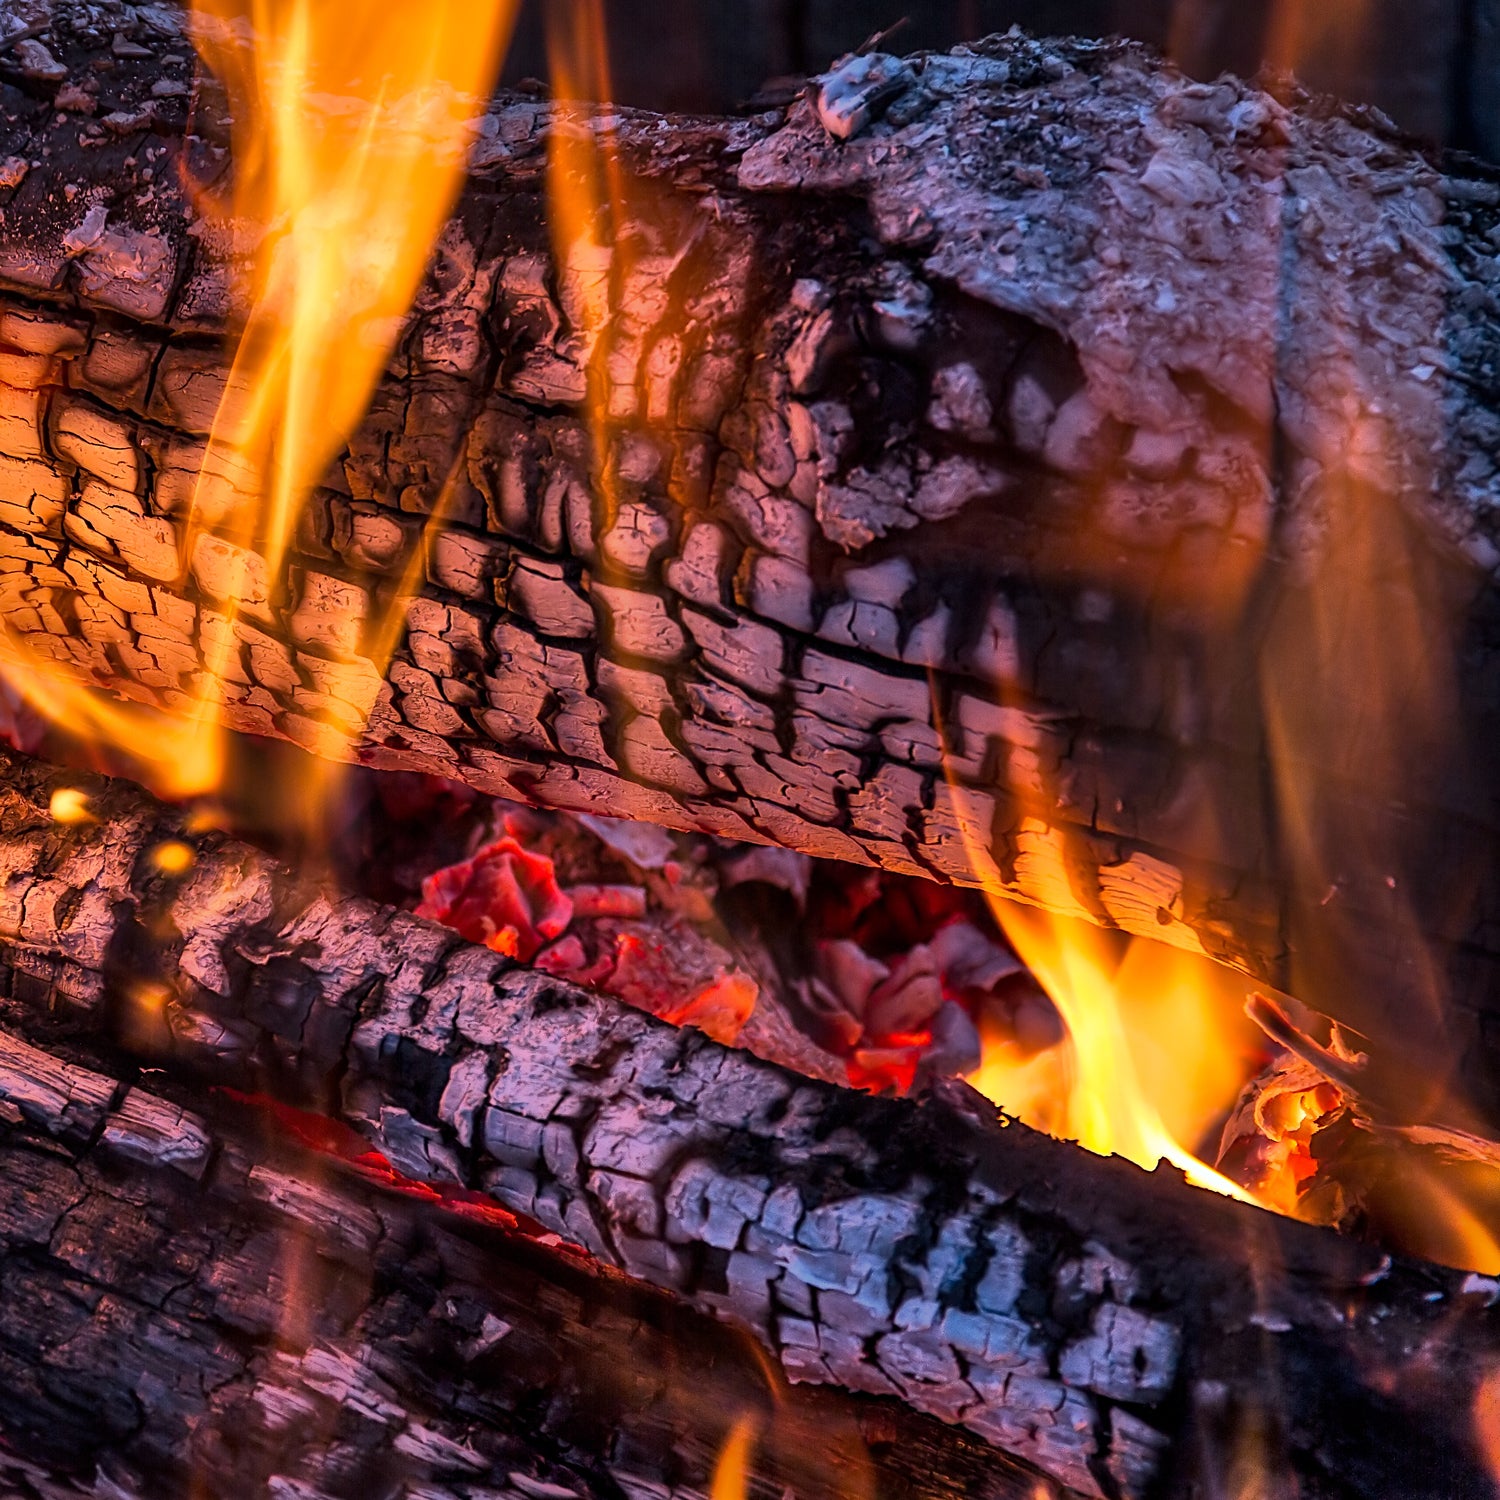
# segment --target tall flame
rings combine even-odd
[[[755,1418],[743,1415],[733,1425],[716,1462],[710,1488],[710,1500],[748,1500],[750,1471],[749,1463],[757,1427]]]
[[[187,548],[210,529],[235,548],[240,586],[227,607],[232,621],[256,589],[277,590],[305,501],[360,420],[393,349],[440,230],[461,187],[472,120],[493,82],[514,10],[513,0],[466,4],[458,0],[337,0],[198,0],[196,38],[203,59],[225,82],[235,122],[235,220],[265,227],[249,288],[253,299],[209,445],[256,475],[260,504],[221,517],[202,478],[194,497]],[[360,645],[379,659],[394,647],[399,601],[367,620]],[[202,700],[205,721],[234,636],[221,630]],[[385,661],[366,657],[375,671],[367,674],[367,714]],[[347,735],[350,726],[326,721],[326,731]]]
[[[221,613],[200,615],[201,665],[188,698],[173,701],[176,719],[102,703],[9,642],[7,676],[49,717],[155,767],[158,788],[183,795],[215,788],[224,771],[221,707],[233,698],[234,662],[242,648],[236,627],[287,603],[294,584],[286,575],[289,551],[308,498],[357,426],[396,344],[434,243],[461,187],[472,122],[492,86],[516,6],[511,0],[195,0],[191,31],[200,56],[226,87],[233,122],[234,178],[228,225],[238,246],[254,250],[240,293],[248,310],[197,482],[178,561],[185,576],[205,546],[215,553]],[[345,713],[311,710],[309,736],[336,758],[371,710],[421,562],[419,546],[392,596],[373,590],[356,636],[336,648]],[[224,501],[224,474],[235,475],[234,499]]]
[[[1274,516],[1184,574],[1168,604],[1197,625],[1199,651],[1221,674],[1203,693],[1257,691],[1266,760],[1263,856],[1279,897],[1288,989],[1368,1034],[1367,1103],[1396,1122],[1483,1131],[1464,1101],[1452,1021],[1464,1002],[1450,992],[1453,958],[1475,929],[1475,874],[1493,860],[1484,814],[1492,795],[1462,739],[1464,624],[1458,603],[1469,593],[1459,555],[1442,556],[1412,494],[1421,490],[1420,454],[1395,451],[1387,398],[1368,356],[1374,329],[1350,282],[1320,293],[1315,366],[1291,377],[1302,390],[1318,391],[1324,425],[1277,447],[1269,424],[1255,440],[1284,497]],[[996,903],[1000,921],[1047,988],[1070,1029],[1068,1048],[1028,1059],[992,1037],[978,1083],[1024,1117],[1106,1149],[1173,1158],[1155,1125],[1186,1147],[1213,1112],[1173,1117],[1177,1081],[1135,1090],[1144,1035],[1133,1009],[1161,977],[1131,973],[1140,943],[1124,959],[1087,928]],[[1489,1268],[1500,1258],[1500,1174],[1485,1165],[1438,1171],[1414,1161],[1393,1172],[1410,1207],[1413,1242],[1459,1264]],[[1072,892],[1054,789],[1031,769],[1006,781],[1022,816],[1015,892],[1052,910],[1100,917]],[[1327,56],[1335,30],[1344,65],[1367,43],[1368,0],[1310,6],[1302,0],[1275,0],[1265,43],[1276,67],[1295,68]],[[1170,613],[1151,574],[1149,601],[1109,534],[1070,538],[1064,585],[1086,581],[1160,618]],[[1259,289],[1267,318],[1282,318],[1305,301],[1298,278],[1325,278],[1301,243],[1278,255],[1277,238],[1305,234],[1276,204],[1266,217],[1271,283]],[[1223,857],[1219,831],[1249,821],[1246,810],[1198,797],[1180,850],[1204,866],[1243,864]],[[1205,1022],[1218,1076],[1233,1076],[1239,1044],[1217,1023]],[[1244,999],[1202,968],[1200,1015]],[[1314,216],[1317,256],[1330,256],[1348,227]],[[972,873],[1000,892],[988,849],[971,852]],[[1433,281],[1426,315],[1435,330],[1445,326],[1441,291]],[[1187,754],[1222,744],[1218,723]],[[1186,776],[1180,788],[1180,830],[1194,783]],[[1049,838],[1059,845],[1050,860],[1033,857]],[[1436,380],[1426,394],[1437,410],[1444,396]],[[1297,1182],[1277,1201],[1299,1207]],[[1284,191],[1294,204],[1300,189],[1290,177]]]
[[[549,217],[563,309],[581,346],[575,351],[586,372],[586,408],[594,449],[594,475],[608,524],[620,509],[608,459],[613,314],[618,300],[616,288],[627,278],[633,256],[630,241],[619,232],[629,216],[626,189],[607,108],[602,115],[594,106],[609,104],[613,91],[602,0],[557,0],[546,9],[546,33],[550,75],[559,110],[548,140],[547,186]]]

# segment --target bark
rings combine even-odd
[[[783,1387],[744,1341],[577,1256],[561,1257],[506,1229],[502,1212],[452,1200],[445,1206],[380,1185],[381,1173],[300,1143],[267,1112],[219,1095],[199,1114],[169,1100],[129,1069],[111,1075],[0,1032],[0,1276],[6,1314],[0,1333],[0,1487],[14,1500],[86,1495],[151,1500],[180,1496],[457,1500],[475,1497],[701,1497],[730,1424],[742,1416],[756,1422],[755,1493],[839,1497],[860,1480],[887,1494],[1030,1500],[1039,1479],[972,1440],[886,1400]]]
[[[751,1332],[792,1380],[895,1399],[1021,1459],[1083,1496],[1214,1495],[1245,1456],[1314,1497],[1452,1497],[1481,1483],[1469,1412],[1493,1363],[1495,1282],[1411,1261],[1187,1187],[1178,1175],[1094,1157],[1003,1119],[962,1085],[918,1102],[877,1098],[816,1082],[523,968],[410,915],[359,899],[335,899],[222,835],[186,833],[180,819],[125,783],[82,782],[95,823],[57,824],[48,812],[54,790],[78,779],[12,759],[0,784],[0,918],[4,1025],[49,1056],[73,1043],[118,1050],[182,1083],[204,1079],[325,1109],[366,1136],[404,1177],[475,1190],[635,1278]],[[53,1082],[49,1096],[88,1140],[99,1140],[102,1089]],[[150,852],[166,837],[190,842],[196,859],[187,875],[165,876]],[[32,1119],[35,1083],[0,1084]]]
[[[578,127],[617,151],[625,190],[604,326],[588,324],[585,255],[552,256],[543,191],[552,105],[507,96],[484,117],[468,184],[369,416],[315,498],[288,575],[245,590],[236,622],[223,612],[233,567],[211,527],[254,483],[223,457],[212,460],[190,556],[185,512],[226,372],[221,336],[238,316],[231,245],[184,200],[181,180],[221,187],[229,159],[211,87],[178,98],[190,70],[166,9],[138,12],[105,73],[84,70],[111,39],[85,9],[58,4],[48,38],[85,98],[15,52],[0,148],[16,157],[4,220],[4,606],[11,631],[67,669],[136,699],[182,707],[215,643],[232,638],[225,722],[332,752],[325,725],[348,725],[359,760],[438,771],[506,795],[696,828],[1003,890],[1234,963],[1366,1034],[1393,1114],[1418,1119],[1451,1087],[1500,1120],[1497,815],[1494,731],[1498,182],[1481,167],[1429,162],[1364,113],[1298,97],[1288,106],[1235,80],[1196,86],[1126,45],[1045,45],[1015,37],[825,85],[822,108],[842,89],[852,138],[830,136],[812,100],[741,121],[667,120],[623,111]],[[388,668],[372,657],[369,626],[446,491],[404,640]]]

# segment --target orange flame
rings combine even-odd
[[[1482,1457],[1495,1484],[1494,1494],[1500,1495],[1500,1369],[1496,1369],[1481,1381],[1475,1395],[1472,1412],[1476,1442]]]
[[[742,1416],[734,1424],[717,1459],[710,1487],[710,1500],[748,1500],[750,1475],[749,1462],[757,1427],[755,1420],[749,1416]]]
[[[1237,651],[1253,649],[1270,774],[1266,833],[1282,904],[1290,990],[1372,1032],[1372,1058],[1387,1085],[1398,1081],[1402,1119],[1477,1129],[1460,1097],[1444,945],[1463,942],[1473,901],[1472,870],[1491,853],[1464,846],[1443,821],[1444,808],[1477,805],[1459,739],[1461,624],[1452,605],[1457,557],[1440,559],[1402,506],[1410,455],[1393,453],[1382,393],[1370,387],[1367,325],[1351,291],[1347,305],[1329,304],[1315,371],[1300,378],[1326,395],[1328,430],[1288,452],[1284,509],[1175,581],[1171,602],[1199,624],[1206,659],[1223,658],[1234,674]],[[989,1037],[978,1085],[1034,1123],[1149,1157],[1164,1149],[1153,1115],[1184,1148],[1198,1137],[1246,1054],[1235,1034],[1243,991],[1203,963],[1191,1015],[1203,1017],[1203,1047],[1217,1054],[1202,1109],[1177,1113],[1182,1062],[1160,1087],[1140,1078],[1138,1055],[1148,1043],[1133,1010],[1162,976],[1132,974],[1139,942],[1121,960],[1118,945],[1050,916],[1019,916],[1002,902],[996,915],[1051,994],[1072,1033],[1066,1048],[1026,1057],[1000,1033]],[[1397,1167],[1415,1239],[1437,1258],[1488,1268],[1500,1253],[1500,1176],[1487,1166],[1432,1171],[1416,1160]],[[1014,891],[978,839],[969,856],[973,877],[992,891],[1107,923],[1072,891],[1052,786],[1013,749],[1009,790],[1023,813]],[[1310,6],[1303,0],[1276,0],[1267,34],[1269,60],[1280,68],[1329,61],[1346,75],[1368,40],[1368,0]],[[1085,533],[1069,537],[1064,572],[1123,597],[1143,588],[1107,532],[1108,545]],[[1184,851],[1208,865],[1220,860],[1218,830],[1239,810],[1201,798]],[[1297,1181],[1280,1183],[1275,1205],[1300,1212]],[[1268,286],[1265,305],[1283,309],[1299,289]],[[1297,256],[1271,256],[1279,274],[1299,275]],[[1296,234],[1279,214],[1267,222],[1267,235]],[[1189,42],[1189,7],[1179,8],[1179,43]],[[1194,1053],[1179,1034],[1167,1038],[1180,1060]],[[1270,427],[1256,439],[1270,471]],[[1431,294],[1432,326],[1442,323],[1441,295]],[[1443,870],[1449,889],[1433,891],[1432,870]],[[1413,815],[1427,801],[1439,811]]]
[[[1016,830],[1013,883],[1005,883],[971,815],[954,819],[970,870],[1013,948],[1051,999],[1067,1031],[1060,1043],[1030,1054],[990,1016],[981,1025],[981,1064],[967,1082],[1021,1121],[1103,1155],[1118,1154],[1150,1170],[1166,1159],[1196,1185],[1245,1202],[1259,1200],[1194,1154],[1193,1149],[1224,1116],[1253,1070],[1257,1036],[1243,1014],[1244,980],[1207,960],[1192,934],[1177,923],[1164,928],[1176,946],[1106,929],[1075,893],[1066,834],[1046,820],[1048,785],[1034,753],[1014,745],[1008,764],[1009,790],[1025,812]],[[943,764],[956,807],[963,807],[965,795],[946,752]],[[1020,724],[1027,718],[1001,683],[997,695]],[[945,745],[948,737],[934,684],[934,718]]]
[[[173,718],[103,702],[9,639],[7,677],[46,717],[146,764],[157,787],[175,795],[199,794],[220,784],[224,769],[223,713],[235,703],[241,622],[267,618],[297,591],[286,561],[307,500],[358,424],[391,355],[436,239],[462,184],[473,119],[489,93],[514,13],[516,0],[196,0],[192,17],[195,46],[227,88],[233,122],[234,196],[228,225],[237,244],[254,246],[242,293],[249,309],[203,461],[179,553],[180,577],[213,563],[212,592],[220,606],[199,611],[200,668],[188,693],[173,696]],[[338,689],[309,706],[301,738],[339,759],[370,714],[421,563],[417,547],[391,601],[351,583],[340,613],[359,620],[351,638],[317,644]],[[236,477],[226,500],[225,473]]]
[[[599,115],[592,106],[607,104],[613,94],[602,0],[559,0],[546,8],[547,45],[552,85],[559,109],[548,138],[547,198],[563,310],[578,342],[573,352],[586,371],[588,420],[594,443],[596,480],[609,519],[619,511],[608,463],[607,439],[610,416],[611,323],[616,299],[614,289],[628,272],[632,249],[619,232],[627,217],[626,191],[608,114]]]
[[[983,1061],[968,1082],[1022,1121],[1103,1155],[1118,1154],[1150,1170],[1164,1159],[1197,1185],[1250,1203],[1256,1199],[1200,1159],[1190,1150],[1228,1110],[1249,1071],[1251,1038],[1230,995],[1243,989],[1242,981],[1202,959],[1163,944],[1115,935],[1089,922],[1002,899],[989,890],[992,911],[1016,951],[1055,1004],[1068,1032],[1062,1043],[1027,1057],[992,1028],[982,1029]]]

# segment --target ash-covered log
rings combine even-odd
[[[605,227],[609,320],[588,325],[585,261],[554,256],[543,189],[547,142],[561,111],[533,96],[501,98],[481,121],[471,177],[369,416],[315,497],[286,578],[263,578],[213,534],[212,516],[254,503],[254,480],[220,455],[210,462],[190,556],[186,513],[227,378],[223,337],[237,325],[233,242],[196,207],[231,171],[222,104],[164,5],[109,15],[61,0],[1,58],[0,557],[6,627],[34,653],[117,693],[180,709],[226,640],[225,721],[327,748],[326,723],[346,725],[362,761],[439,771],[511,797],[647,819],[1009,890],[1238,964],[1364,1032],[1374,1053],[1398,1057],[1391,1109],[1415,1119],[1452,1088],[1500,1119],[1494,771],[1464,753],[1494,740],[1498,176],[1418,155],[1372,114],[1236,83],[1193,84],[1136,48],[1004,38],[948,56],[858,59],[786,111],[715,122],[618,112],[567,125],[616,154],[626,197]],[[370,624],[419,544],[426,570],[389,668],[371,656]]]
[[[1098,1158],[1007,1121],[962,1086],[918,1101],[882,1099],[813,1081],[526,968],[406,913],[316,889],[243,844],[200,832],[126,783],[83,780],[13,757],[0,780],[0,911],[8,1029],[51,1054],[74,1043],[130,1055],[184,1085],[202,1079],[324,1110],[363,1134],[404,1177],[481,1192],[609,1264],[751,1331],[794,1380],[893,1397],[1030,1463],[1082,1496],[1192,1493],[1253,1444],[1266,1473],[1295,1474],[1303,1496],[1440,1498],[1483,1482],[1470,1413],[1496,1347],[1495,1282],[1404,1259],[1186,1186],[1177,1175]],[[82,789],[92,821],[57,823],[49,809],[60,786]],[[190,845],[192,868],[166,874],[154,852],[166,841]]]
[[[746,1341],[589,1261],[537,1247],[497,1208],[424,1190],[331,1144],[329,1124],[215,1093],[196,1111],[169,1100],[127,1066],[108,1074],[70,1047],[65,1058],[0,1030],[0,1489],[11,1498],[105,1494],[130,1500],[208,1495],[346,1500],[401,1496],[434,1500],[701,1497],[729,1428],[742,1419],[754,1432],[754,1492],[838,1499],[874,1482],[882,1495],[1034,1500],[1040,1479],[971,1438],[887,1400],[783,1386]]]

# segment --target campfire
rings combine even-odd
[[[1442,1497],[1490,1495],[1500,1483],[1500,962],[1492,755],[1500,168],[1427,150],[1370,108],[1305,94],[1289,76],[1198,81],[1136,44],[1007,35],[907,57],[889,32],[720,118],[617,107],[599,0],[547,7],[548,80],[497,92],[511,5],[42,1],[0,9],[0,980],[0,1490],[24,1496],[611,1497]]]

